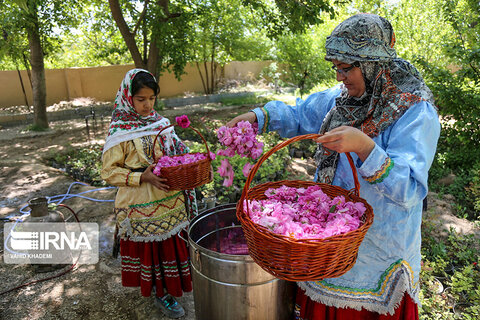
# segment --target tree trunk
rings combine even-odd
[[[213,42],[211,56],[211,64],[210,68],[211,70],[211,83],[210,88],[211,88],[210,92],[212,95],[215,91],[215,42]]]
[[[211,90],[210,85],[209,76],[207,64],[208,61],[205,59],[203,63],[204,65],[205,74],[206,82],[205,80],[207,88],[207,89],[205,93],[208,94],[212,93],[210,92],[210,88]]]
[[[205,93],[207,94],[207,89],[204,78],[203,77],[199,64],[198,60],[197,62],[196,60],[196,66],[200,76],[202,82],[203,88]]]
[[[124,19],[118,0],[109,0],[109,4],[113,19],[114,19],[131,54],[133,60],[136,67],[146,69],[147,67],[145,61],[143,60],[137,45],[135,41],[135,36],[130,30]]]
[[[158,63],[159,59],[159,50],[157,46],[157,42],[156,40],[152,40],[150,44],[146,68],[149,71],[154,75],[158,82],[160,74],[159,72],[159,68],[157,68]]]
[[[28,39],[30,50],[30,60],[32,71],[32,87],[33,95],[34,117],[34,126],[38,128],[48,128],[48,124],[46,108],[46,87],[43,50],[41,44],[40,36],[38,30],[39,30],[38,26],[37,15],[34,15],[36,21],[32,25],[27,28]]]

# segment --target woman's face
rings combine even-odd
[[[143,87],[138,90],[136,94],[132,97],[133,103],[134,108],[137,113],[144,117],[149,115],[152,112],[154,105],[156,97],[154,92],[151,88],[145,87]]]
[[[358,97],[362,96],[366,89],[365,83],[360,67],[354,67],[349,69],[352,65],[336,60],[332,60],[332,62],[335,66],[337,70],[336,76],[338,81],[342,81],[347,89],[350,96]]]

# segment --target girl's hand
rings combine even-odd
[[[348,126],[342,126],[331,130],[319,138],[315,139],[316,143],[321,143],[326,148],[340,153],[351,152],[355,152],[363,163],[375,146],[375,142],[367,135],[360,130],[356,128]]]
[[[253,124],[256,122],[257,122],[256,114],[254,112],[250,111],[250,112],[245,113],[238,116],[226,123],[226,126],[231,128],[235,126],[238,122],[243,121],[247,121]]]
[[[169,186],[164,183],[168,179],[157,176],[153,172],[154,167],[155,169],[155,164],[151,165],[145,169],[145,171],[141,174],[140,181],[142,183],[146,182],[151,184],[157,188],[164,191],[168,191],[169,190]]]

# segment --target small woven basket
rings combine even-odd
[[[184,164],[176,166],[166,167],[161,167],[161,177],[168,179],[165,183],[169,186],[171,190],[187,190],[196,188],[212,181],[213,177],[213,171],[212,171],[210,151],[206,141],[202,134],[196,129],[190,126],[190,128],[196,132],[202,139],[205,145],[207,152],[203,153],[207,158],[194,163]],[[158,136],[166,129],[175,125],[176,124],[172,124],[165,127],[156,135],[153,146],[155,147]],[[158,159],[155,154],[155,150],[153,150],[154,163],[157,163]],[[177,157],[182,155],[174,155],[173,157]]]
[[[350,154],[346,154],[353,172],[355,188],[349,191],[336,186],[308,181],[292,180],[285,180],[260,184],[250,189],[252,180],[262,163],[276,151],[294,142],[301,140],[319,138],[320,134],[308,134],[295,137],[278,144],[262,156],[252,168],[247,178],[240,200],[237,204],[237,216],[242,225],[251,258],[266,271],[278,278],[290,281],[310,281],[338,277],[352,268],[356,260],[358,249],[367,231],[371,225],[374,217],[372,207],[363,199],[359,195],[360,184],[358,180],[356,169]],[[265,191],[270,188],[278,188],[283,185],[296,188],[320,185],[322,189],[329,197],[344,196],[346,201],[363,203],[366,207],[361,226],[356,230],[343,234],[321,239],[298,239],[274,233],[268,229],[253,222],[250,218],[248,205],[244,207],[244,200],[266,200]]]

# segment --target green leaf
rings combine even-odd
[[[335,204],[330,208],[329,213],[334,213],[336,209],[337,204]]]

